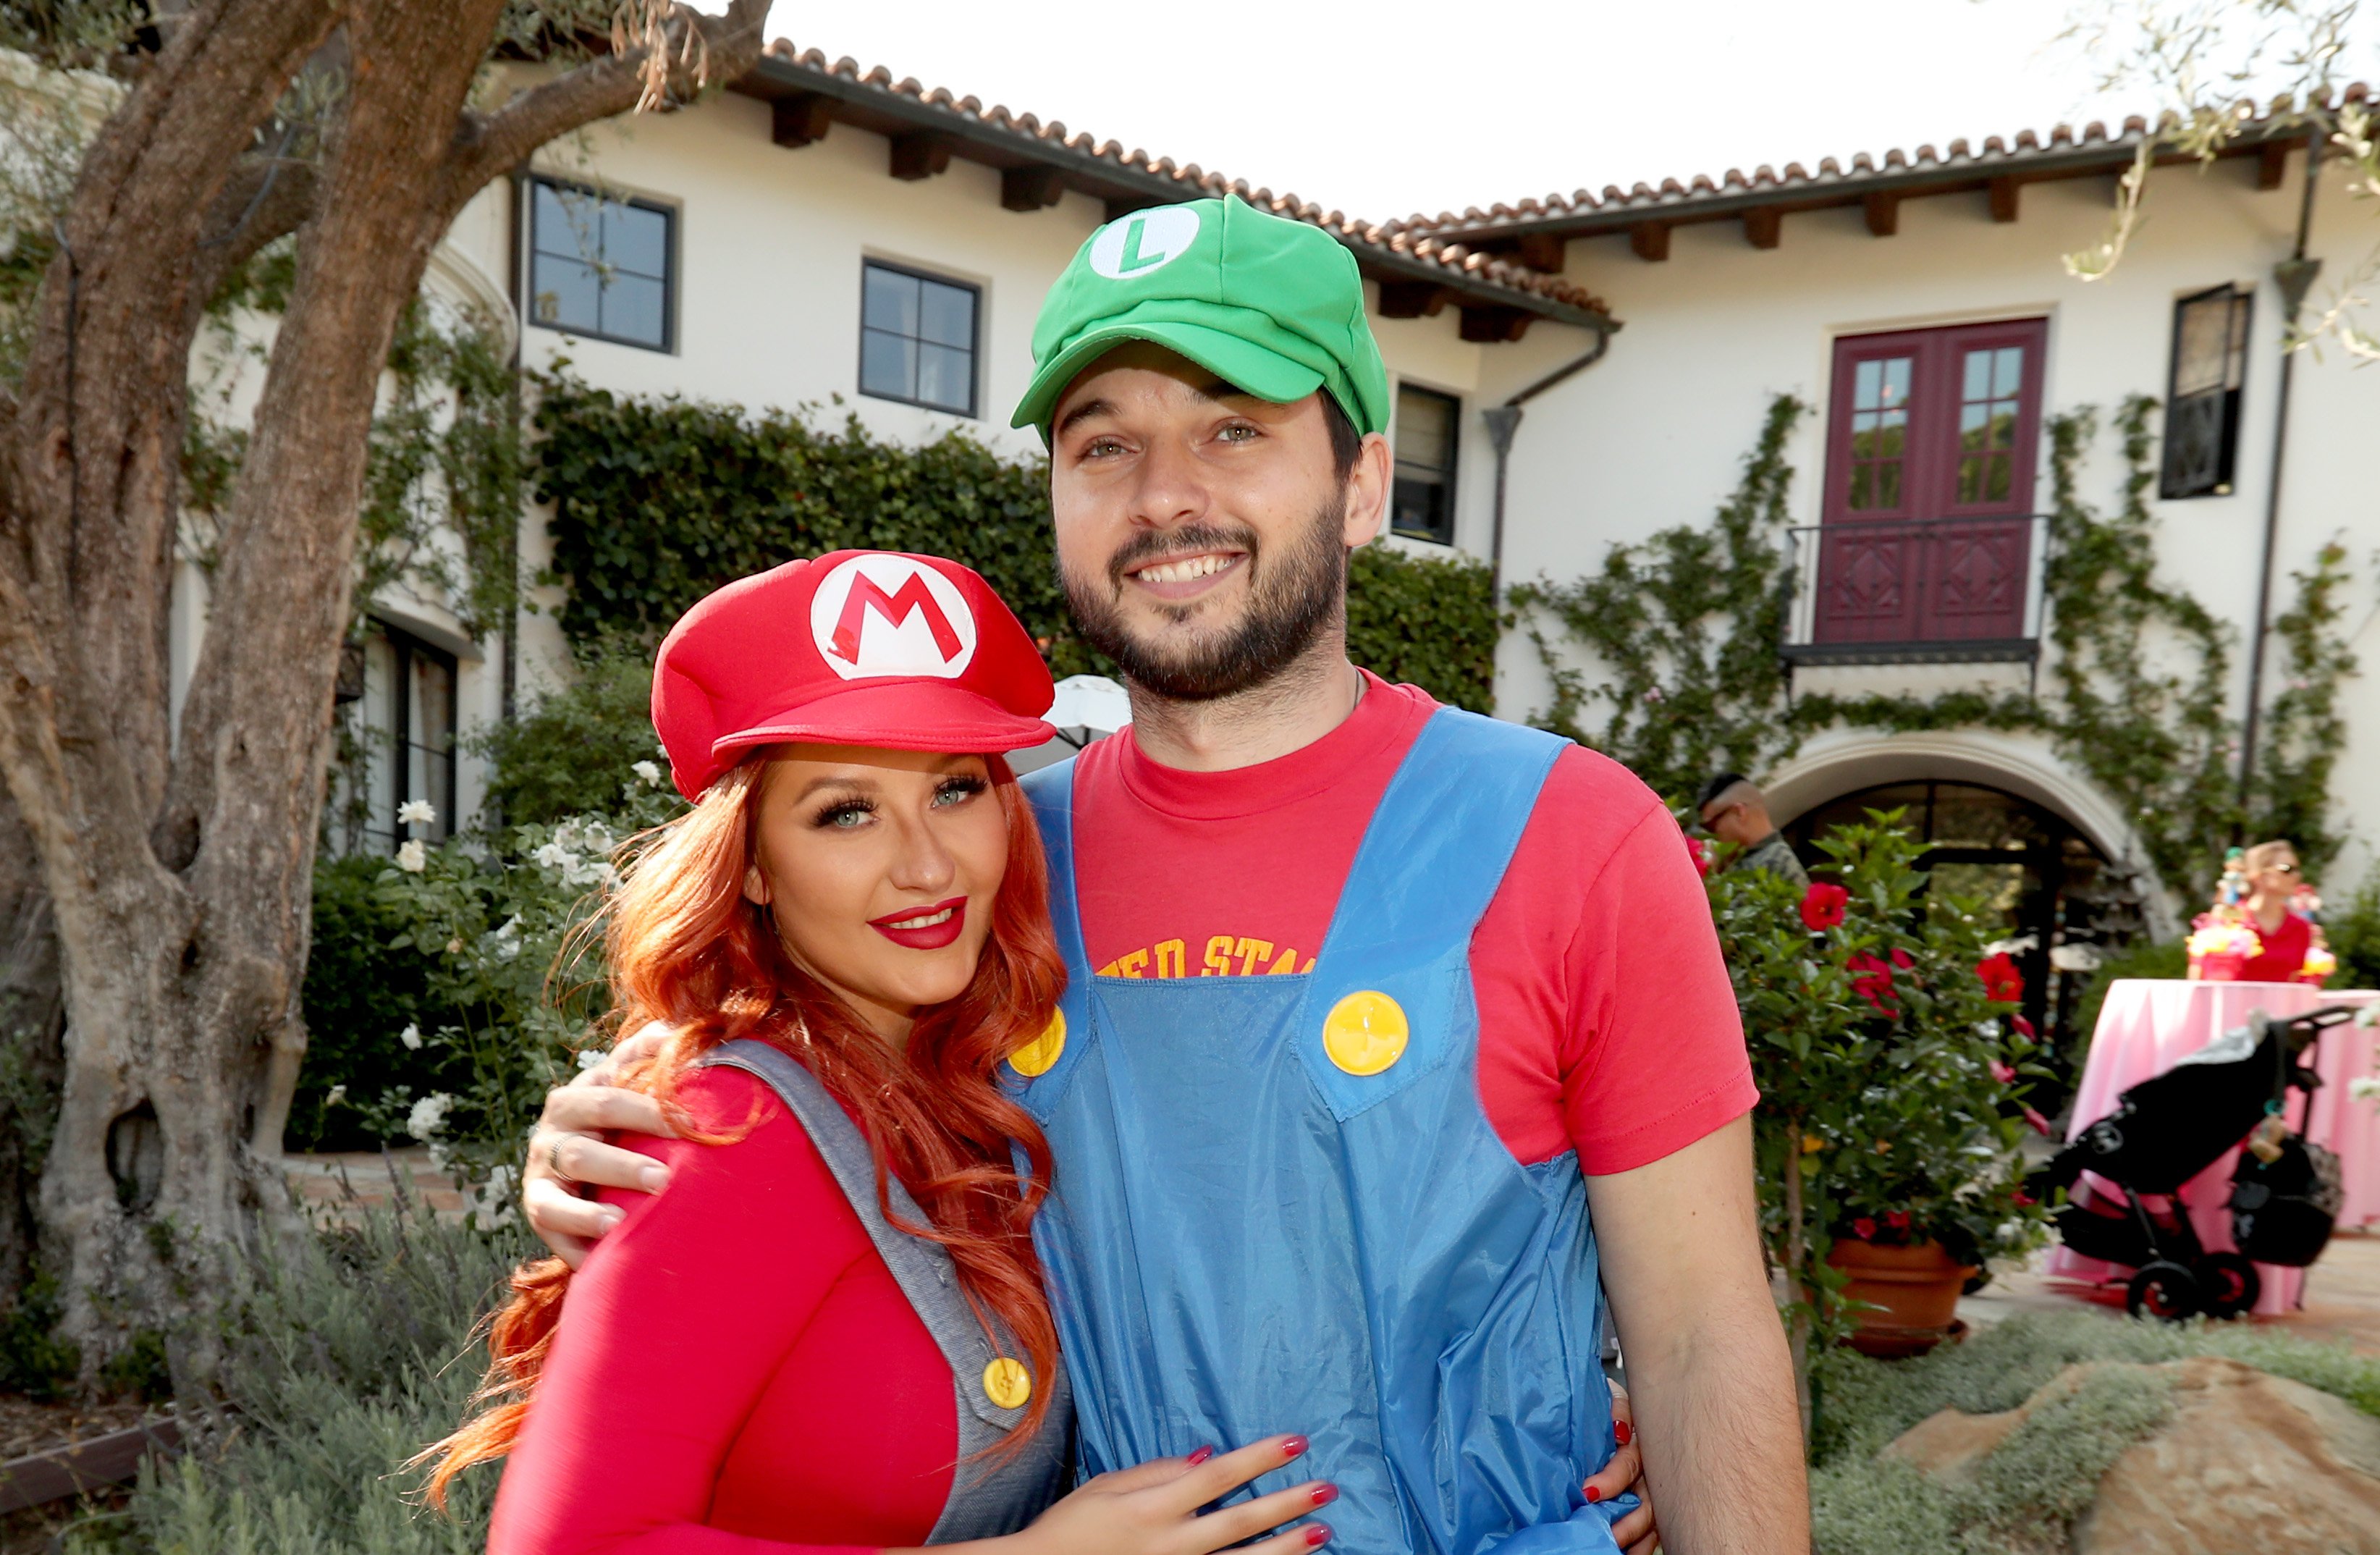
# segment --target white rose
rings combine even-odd
[[[543,869],[566,869],[575,862],[575,856],[559,842],[550,841],[538,848],[532,856],[535,862]]]
[[[340,1105],[345,1102],[347,1087],[344,1082],[334,1086],[326,1094],[323,1104],[325,1108]]]
[[[401,1044],[409,1051],[419,1051],[423,1044],[423,1038],[416,1024],[409,1023],[398,1035]]]
[[[2351,1099],[2359,1100],[2380,1100],[2380,1075],[2352,1077],[2349,1082],[2349,1091]]]
[[[644,759],[633,763],[632,771],[649,785],[658,787],[663,780],[660,767],[653,760]]]
[[[399,807],[396,818],[399,824],[415,824],[431,825],[435,824],[438,815],[435,806],[425,800],[408,800]]]
[[[419,874],[426,869],[426,844],[420,839],[408,839],[398,847],[395,861],[399,869],[407,872]]]
[[[428,1141],[441,1130],[445,1114],[452,1105],[453,1098],[445,1093],[434,1093],[416,1100],[409,1112],[406,1126],[407,1134],[419,1140]]]

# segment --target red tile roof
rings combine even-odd
[[[756,75],[807,75],[842,99],[872,100],[904,118],[917,118],[916,109],[930,110],[929,118],[986,143],[992,156],[1021,164],[1050,163],[1076,176],[1076,183],[1113,187],[1122,197],[1150,203],[1236,194],[1263,209],[1320,226],[1350,249],[1368,272],[1382,279],[1441,279],[1458,292],[1456,301],[1479,306],[1500,302],[1589,327],[1611,323],[1603,300],[1572,280],[1536,271],[1440,235],[1364,222],[1300,198],[1133,148],[1069,130],[1063,123],[924,86],[913,78],[896,79],[883,66],[864,71],[848,56],[830,62],[824,53],[780,40],[770,44]],[[738,88],[768,95],[755,83]],[[800,90],[800,82],[771,83]]]

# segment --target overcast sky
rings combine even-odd
[[[2003,134],[2143,107],[2093,101],[2091,67],[2072,44],[2054,45],[2070,0],[1443,0],[1354,6],[1308,0],[1245,0],[1220,5],[974,0],[776,0],[769,30],[778,37],[1042,117],[1374,219],[1560,191],[1787,163]]]

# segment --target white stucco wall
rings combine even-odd
[[[1641,261],[1620,236],[1572,243],[1568,273],[1607,298],[1624,326],[1606,361],[1533,403],[1515,443],[1508,501],[1507,577],[1566,579],[1598,566],[1608,546],[1673,524],[1703,524],[1733,486],[1771,395],[1791,392],[1814,407],[1791,443],[1793,522],[1818,522],[1832,343],[1838,335],[2010,317],[2048,318],[2045,416],[2093,405],[2109,413],[2130,394],[2164,395],[2175,299],[2230,281],[2257,286],[2233,495],[2156,504],[2162,573],[2235,626],[2234,690],[2243,687],[2274,444],[2280,308],[2269,272],[2293,241],[2302,164],[2293,161],[2280,189],[2257,191],[2251,162],[2155,173],[2143,224],[2115,276],[2088,285],[2066,275],[2058,256],[2095,242],[2107,227],[2110,179],[2027,185],[2017,223],[1993,224],[1981,192],[1905,200],[1895,237],[1872,237],[1856,208],[1787,215],[1776,250],[1753,249],[1737,222],[1674,227],[1668,261]],[[2380,407],[2380,371],[2357,372],[2338,350],[2298,359],[2273,597],[2277,614],[2293,597],[2289,575],[2340,533],[2362,565],[2379,534],[2367,453]],[[2336,793],[2343,820],[2359,834],[2333,885],[2366,868],[2380,811],[2380,674],[2347,683],[2345,700],[2350,747]],[[2335,282],[2380,241],[2380,204],[2349,200],[2335,175],[2322,186],[2312,245]],[[1970,670],[1839,668],[1807,673],[1839,691],[2011,682],[2005,666]],[[1514,635],[1501,654],[1500,702],[1509,716],[1544,705],[1548,688],[1526,637]],[[2086,499],[2112,505],[2121,468],[2113,436],[2104,436],[2081,478]],[[2369,572],[2356,589],[2348,630],[2370,620]],[[2046,454],[2034,511],[2048,507]],[[2357,644],[2372,659],[2377,638],[2366,631]],[[2284,677],[2268,662],[2267,696]],[[2026,786],[2012,760],[2007,787]]]

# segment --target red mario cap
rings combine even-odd
[[[844,551],[798,561],[723,586],[697,603],[667,635],[657,656],[650,710],[680,793],[693,800],[753,747],[783,742],[862,745],[891,748],[989,754],[1040,746],[1056,733],[1041,717],[1053,701],[1052,678],[1020,621],[978,573],[945,559],[893,553]]]

